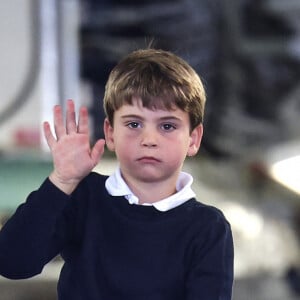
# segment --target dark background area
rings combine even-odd
[[[290,5],[287,0],[284,5],[277,1],[264,1],[248,0],[234,1],[210,0],[140,1],[118,0],[101,2],[82,0],[83,15],[80,33],[81,69],[81,76],[92,84],[94,92],[94,104],[92,108],[95,120],[95,137],[101,136],[101,103],[103,88],[109,72],[119,59],[132,50],[145,47],[153,40],[154,47],[173,51],[188,61],[199,73],[205,84],[208,97],[206,110],[204,146],[208,152],[215,156],[232,155],[244,155],[249,147],[276,143],[290,138],[293,134],[287,126],[289,116],[283,106],[290,105],[292,110],[300,110],[298,100],[290,99],[299,86],[300,60],[299,49],[292,49],[293,42],[299,38],[300,26],[295,22],[297,5]]]

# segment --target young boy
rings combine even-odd
[[[205,99],[205,92],[198,75],[185,61],[173,54],[162,50],[147,49],[133,52],[123,59],[112,71],[107,82],[104,103],[107,116],[104,123],[105,138],[108,149],[115,151],[120,167],[109,177],[92,172],[103,154],[105,141],[99,139],[91,149],[89,144],[88,117],[86,107],[80,108],[78,124],[76,123],[74,103],[68,100],[65,126],[60,106],[54,106],[54,118],[55,136],[51,132],[48,122],[44,123],[44,133],[53,156],[54,170],[37,191],[30,194],[25,204],[21,205],[0,232],[0,273],[10,279],[27,278],[40,273],[45,265],[59,253],[65,261],[58,284],[58,299],[63,300],[78,299],[111,300],[231,300],[233,276],[233,246],[230,226],[218,209],[198,202],[191,188],[192,176],[181,171],[186,156],[194,156],[199,149],[203,131],[203,118]]]

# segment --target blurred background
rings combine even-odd
[[[174,52],[189,62],[203,79],[208,95],[206,111],[204,142],[195,162],[187,159],[185,169],[194,175],[194,187],[199,201],[220,207],[231,223],[235,241],[235,281],[232,300],[289,300],[300,299],[300,55],[300,0],[138,0],[26,0],[0,1],[0,196],[0,228],[30,191],[37,188],[52,169],[51,159],[41,133],[42,120],[52,120],[52,106],[59,103],[64,107],[66,99],[73,98],[78,106],[87,104],[91,117],[92,142],[102,136],[103,109],[102,102],[104,86],[109,72],[119,59],[130,51],[150,45]],[[26,281],[11,281],[0,277],[0,300],[56,299],[56,284],[62,262],[58,257],[46,266],[42,274]],[[107,153],[95,170],[110,175],[116,163],[112,154]]]

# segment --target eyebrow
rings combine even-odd
[[[130,114],[128,115],[124,115],[120,117],[123,119],[135,119],[144,120],[145,118],[143,116],[134,114]],[[179,118],[171,115],[170,116],[166,115],[168,116],[159,117],[158,120],[164,121],[165,120],[181,121],[183,120]]]

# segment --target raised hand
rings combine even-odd
[[[48,122],[44,122],[43,127],[45,137],[52,154],[53,159],[54,169],[49,178],[57,187],[67,194],[71,194],[78,184],[98,163],[104,151],[104,147],[105,141],[102,139],[97,141],[91,149],[90,142],[88,119],[88,112],[86,107],[81,107],[79,112],[78,125],[76,122],[75,108],[73,100],[67,100],[66,123],[64,121],[61,106],[57,105],[54,108],[54,126],[55,136],[51,131],[50,126]]]

